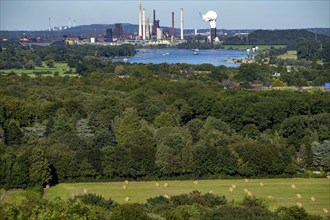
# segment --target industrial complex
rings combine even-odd
[[[71,19],[69,16],[69,21],[67,26],[55,27],[51,27],[51,19],[49,16],[49,27],[47,31],[49,33],[47,39],[43,36],[30,36],[27,34],[20,36],[20,43],[23,45],[29,45],[38,44],[44,46],[48,45],[81,44],[113,45],[128,43],[140,46],[152,46],[163,45],[174,46],[186,42],[187,36],[187,32],[184,28],[184,11],[183,7],[178,10],[180,17],[180,27],[175,29],[175,12],[173,12],[168,16],[172,18],[171,27],[163,27],[160,25],[160,21],[156,16],[156,10],[153,8],[152,17],[147,16],[147,12],[143,7],[142,0],[138,0],[138,30],[134,29],[134,28],[124,32],[123,26],[128,24],[117,23],[109,27],[109,25],[102,30],[102,33],[98,33],[91,31],[88,34],[84,33],[84,36],[76,34],[80,26],[76,26],[76,21],[73,19],[73,25],[71,25]],[[204,14],[200,14],[202,20],[209,23],[210,27],[209,31],[199,33],[195,30],[189,34],[189,36],[194,35],[204,35],[207,42],[214,43],[219,43],[220,41],[217,35],[216,21],[217,19],[217,13],[213,11],[209,11]],[[64,32],[63,37],[59,37],[55,32]]]

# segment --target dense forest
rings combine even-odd
[[[16,188],[70,181],[83,181],[112,180],[126,178],[135,179],[228,177],[239,176],[292,176],[306,169],[321,168],[325,171],[329,171],[330,107],[330,94],[321,92],[308,93],[285,91],[250,91],[242,89],[224,90],[218,82],[183,79],[175,80],[148,74],[141,71],[141,75],[120,78],[115,75],[94,73],[83,77],[43,77],[31,78],[25,75],[19,76],[15,74],[1,75],[0,86],[0,143],[0,186],[4,188]]]

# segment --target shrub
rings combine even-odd
[[[145,210],[142,205],[132,203],[134,204],[126,204],[120,205],[114,208],[111,217],[111,219],[118,220],[127,220],[131,219],[138,220],[149,220],[153,219],[151,218],[146,214]]]
[[[106,209],[110,209],[116,206],[117,205],[111,198],[108,200],[105,199],[100,195],[88,193],[89,194],[79,195],[75,196],[73,201],[80,200],[85,204],[89,205],[93,205],[101,207]]]

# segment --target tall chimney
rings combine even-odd
[[[49,17],[49,31],[51,31],[51,17]]]
[[[149,21],[149,17],[147,15],[145,20],[147,21],[145,21],[146,29],[145,34],[146,32],[146,38],[149,39],[150,39],[150,28],[149,23],[150,25]]]
[[[157,33],[156,20],[156,12],[157,11],[153,10],[153,29],[152,34],[154,37]]]
[[[145,14],[145,9],[143,9],[143,24],[142,28],[143,26],[142,30],[143,40],[146,40],[146,21],[145,17],[146,19]]]
[[[185,39],[184,38],[183,35],[184,23],[183,12],[183,8],[181,8],[181,40]]]
[[[69,26],[67,27],[71,28],[71,18],[69,16]]]
[[[141,0],[139,0],[139,37],[142,37],[142,7]]]
[[[172,12],[172,32],[171,36],[174,37],[174,12]]]

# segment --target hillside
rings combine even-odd
[[[301,29],[300,30],[296,29],[290,30],[257,30],[248,35],[248,40],[246,36],[235,36],[227,39],[224,44],[231,45],[248,44],[263,45],[267,44],[278,45],[288,45],[294,43],[299,39],[313,40],[316,39],[319,41],[324,42],[330,39],[330,38],[326,36],[321,34],[317,34]]]

